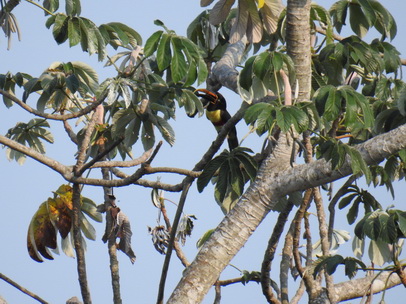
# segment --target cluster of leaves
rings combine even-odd
[[[358,216],[359,208],[360,204],[363,204],[366,215],[374,210],[381,209],[382,207],[381,205],[369,191],[360,188],[356,185],[351,185],[344,190],[343,195],[338,205],[339,209],[343,209],[348,206],[352,203],[352,205],[349,210],[347,214],[347,218],[349,225],[353,224]]]
[[[246,61],[244,67],[241,71],[239,77],[239,87],[240,93],[246,101],[251,101],[266,96],[269,90],[275,92],[276,96],[280,98],[282,97],[282,93],[284,89],[283,82],[281,75],[282,70],[289,77],[290,83],[294,83],[295,79],[295,71],[292,59],[286,53],[275,51],[267,51],[251,57]]]
[[[394,81],[390,80],[386,78],[382,78],[377,84],[377,90],[381,96],[382,100],[388,100],[390,96],[394,95],[395,102],[384,104],[383,102],[377,106],[381,106],[381,112],[377,115],[374,128],[374,132],[377,134],[387,132],[405,123],[406,123],[406,88],[405,83],[397,80],[394,84],[394,88],[391,90],[391,86]]]
[[[197,187],[199,192],[203,191],[210,181],[215,175],[215,198],[225,213],[230,211],[238,198],[242,195],[245,183],[249,180],[255,180],[257,169],[257,164],[254,158],[247,153],[253,153],[250,149],[242,147],[237,147],[230,152],[226,150],[219,155],[208,162],[197,180]]]
[[[344,0],[339,0],[331,7],[330,12],[334,26],[339,33],[341,32],[342,28],[346,23],[347,15],[349,15],[349,23],[352,30],[360,37],[364,37],[370,28],[374,27],[382,36],[382,40],[388,37],[393,40],[397,32],[397,28],[395,20],[388,10],[382,6],[381,2],[374,0],[354,0],[350,1]]]
[[[186,86],[190,86],[197,80],[198,85],[206,80],[208,73],[206,65],[201,55],[201,50],[188,38],[176,35],[174,32],[166,28],[164,24],[160,21],[156,19],[155,24],[162,26],[165,30],[165,32],[161,30],[154,33],[146,42],[144,50],[144,55],[147,57],[151,56],[156,51],[156,61],[157,67],[160,72],[167,71],[167,82],[173,81],[175,83],[182,82]]]
[[[313,277],[316,278],[319,273],[324,270],[330,275],[334,274],[336,270],[339,265],[345,265],[345,275],[352,279],[356,274],[359,269],[366,269],[366,265],[361,261],[357,259],[349,257],[344,258],[343,256],[339,255],[332,255],[330,256],[325,256],[321,257],[315,262],[315,266],[313,272]]]
[[[316,75],[314,76],[313,87],[315,89],[325,84],[340,85],[343,83],[343,72],[346,71],[346,78],[350,77],[352,73],[357,73],[363,78],[363,82],[368,85],[364,90],[365,95],[371,95],[374,91],[377,79],[373,75],[382,75],[386,70],[386,73],[397,73],[401,67],[399,53],[395,47],[388,43],[376,39],[369,44],[363,41],[358,36],[350,36],[336,43],[327,44],[320,52],[318,56],[314,58]]]
[[[256,131],[260,136],[266,132],[272,133],[272,132],[277,125],[282,132],[287,132],[291,130],[292,124],[297,132],[302,133],[309,129],[309,118],[305,109],[306,104],[301,104],[293,106],[287,106],[279,105],[274,102],[270,103],[261,102],[251,106],[247,110],[244,116],[245,123],[255,125]]]
[[[15,92],[16,86],[21,87],[29,80],[33,77],[25,73],[21,73],[19,72],[15,74],[9,72],[5,74],[0,74],[0,89],[4,90],[4,91],[13,96],[15,96]],[[7,108],[9,108],[14,104],[12,100],[6,96],[2,94],[3,102]]]
[[[45,154],[45,150],[44,141],[49,143],[53,143],[54,139],[52,135],[48,130],[49,126],[48,122],[43,119],[35,118],[26,123],[21,122],[17,123],[15,127],[9,129],[6,136],[16,142],[27,146],[40,153]],[[24,163],[26,159],[26,155],[13,149],[7,148],[6,153],[8,160],[16,160],[20,165]]]
[[[108,44],[116,49],[120,46],[126,48],[133,48],[137,45],[141,45],[142,43],[141,37],[136,31],[124,24],[117,22],[103,24],[98,27],[89,19],[82,17],[67,15],[60,13],[49,17],[45,25],[49,28],[53,25],[52,32],[55,40],[59,45],[69,40],[70,47],[80,44],[83,51],[87,52],[91,55],[97,53],[99,61],[103,61],[107,55],[106,47]]]
[[[24,84],[23,100],[25,103],[33,92],[40,94],[37,103],[37,109],[43,113],[48,107],[59,112],[66,110],[74,111],[82,108],[82,102],[78,100],[75,93],[79,93],[82,98],[88,98],[94,96],[98,89],[98,76],[96,71],[88,65],[82,62],[75,61],[66,63],[56,62],[52,63],[38,78],[34,77]]]
[[[72,214],[73,206],[72,197],[73,189],[68,185],[61,185],[54,193],[53,197],[48,199],[42,203],[33,217],[29,225],[27,237],[27,246],[30,257],[38,262],[43,262],[41,256],[52,261],[54,259],[48,249],[57,250],[57,233],[60,232],[62,249],[66,255],[74,257],[72,241],[68,237],[72,229]],[[88,198],[81,196],[81,210],[82,214],[81,218],[80,228],[83,233],[88,239],[96,240],[96,231],[84,215],[86,214],[92,219],[98,222],[102,222],[102,215],[97,211],[96,204]]]
[[[218,25],[214,25],[209,21],[210,15],[209,11],[206,10],[196,17],[190,24],[187,29],[187,37],[197,45],[203,52],[203,57],[205,62],[211,62],[209,63],[217,62],[222,56],[224,52],[229,44],[228,40],[229,36],[228,27],[227,25],[229,25],[227,21]],[[231,13],[228,18],[229,20],[231,17]]]
[[[278,19],[283,6],[281,0],[259,0],[257,1],[239,1],[239,8],[237,12],[236,19],[230,33],[230,43],[234,43],[240,40],[245,34],[251,43],[255,43],[261,41],[264,32],[273,33],[277,30]],[[215,25],[218,25],[226,20],[235,1],[236,0],[219,0],[213,7],[210,13],[210,22]],[[208,6],[215,0],[205,0],[200,2],[202,6]]]
[[[347,160],[351,160],[350,161],[351,168],[354,175],[360,174],[364,174],[365,177],[368,184],[372,181],[372,175],[370,170],[368,166],[358,150],[344,143],[339,140],[333,139],[327,140],[322,140],[316,151],[316,157],[319,158],[323,157],[325,160],[330,161],[333,169],[334,170],[341,168]]]
[[[344,195],[339,204],[339,208],[342,209],[352,204],[347,214],[347,219],[349,224],[353,224],[358,216],[360,203],[364,205],[365,214],[355,227],[355,232],[356,238],[354,238],[353,249],[357,257],[361,258],[364,252],[365,238],[367,237],[371,240],[369,244],[369,258],[377,265],[383,265],[384,263],[394,261],[395,255],[400,253],[399,249],[402,243],[401,239],[405,238],[406,226],[406,212],[399,210],[389,209],[384,212],[380,203],[368,191],[361,189],[355,185],[351,185],[344,191]]]
[[[317,90],[314,96],[315,104],[319,114],[326,123],[335,121],[335,120],[340,119],[340,123],[347,131],[356,133],[358,130],[365,129],[373,128],[374,119],[372,110],[369,104],[369,100],[363,95],[355,91],[353,87],[346,85],[336,87],[332,85],[326,85]]]
[[[406,238],[406,211],[391,209],[386,210],[379,209],[367,213],[362,220],[358,222],[355,228],[355,233],[358,238],[362,239],[366,236],[372,240],[382,241],[388,244],[393,244],[397,242],[400,238]]]

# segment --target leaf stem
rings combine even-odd
[[[35,2],[31,0],[24,0],[27,1],[29,3],[34,5],[38,7],[44,11],[48,14],[52,16],[56,15],[44,7]]]

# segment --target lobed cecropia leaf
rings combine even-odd
[[[168,82],[173,82],[176,84],[182,84],[186,86],[192,85],[196,80],[199,84],[206,80],[208,73],[207,67],[202,56],[202,52],[193,41],[185,37],[176,35],[173,31],[167,29],[163,23],[159,22],[157,24],[165,28],[166,32],[160,30],[151,35],[151,37],[147,39],[144,50],[144,54],[146,57],[150,57],[156,52],[155,58],[157,66],[157,73],[168,72],[166,74]]]
[[[54,141],[53,135],[45,128],[49,128],[49,124],[45,119],[35,118],[26,123],[19,122],[15,127],[9,129],[5,136],[23,145],[29,146],[31,148],[40,153],[45,154],[45,146],[43,142],[44,141],[51,143],[55,142]],[[19,164],[23,164],[26,158],[25,155],[9,148],[7,148],[6,153],[8,160],[16,160]]]
[[[351,29],[362,39],[373,26],[382,36],[382,40],[388,37],[392,40],[396,36],[397,28],[396,23],[393,17],[386,8],[385,9],[379,1],[359,0],[349,2],[346,0],[340,0],[334,3],[330,9],[330,14],[333,20],[333,25],[340,34],[342,28],[346,23],[347,15],[349,15],[349,21]]]
[[[324,269],[329,275],[333,275],[339,265],[345,265],[345,273],[350,279],[354,277],[359,268],[364,269],[366,268],[366,265],[360,260],[354,258],[348,257],[344,258],[343,256],[339,255],[330,255],[326,256],[322,256],[315,262],[315,266],[313,272],[313,277],[316,278],[319,273]]]
[[[73,256],[73,244],[69,244],[74,241],[69,238],[72,228],[72,212],[73,208],[72,195],[73,188],[68,185],[62,185],[54,192],[54,196],[41,204],[31,221],[28,229],[27,238],[27,247],[30,257],[37,262],[43,262],[42,257],[52,261],[53,257],[48,249],[57,250],[57,232],[61,235],[62,250],[69,256]],[[81,211],[82,213],[80,227],[85,236],[89,239],[95,240],[96,236],[94,228],[83,214],[87,214],[93,219],[100,222],[102,218],[101,214],[97,211],[95,203],[90,199],[81,196]]]
[[[242,147],[238,147],[229,152],[226,150],[216,157],[207,163],[197,181],[197,188],[200,193],[207,186],[211,179],[215,185],[215,198],[225,214],[229,212],[243,192],[244,186],[249,180],[253,180],[255,178],[257,169],[257,162],[247,153],[253,153],[250,149]]]

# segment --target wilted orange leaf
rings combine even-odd
[[[43,262],[42,257],[52,260],[53,258],[48,249],[57,249],[57,231],[64,240],[70,242],[70,240],[65,240],[72,228],[72,214],[73,204],[72,199],[73,189],[68,185],[62,185],[54,193],[54,197],[42,203],[33,217],[28,228],[27,241],[27,246],[28,252],[31,258],[38,262]],[[82,210],[82,219],[81,228],[87,238],[95,239],[95,231],[93,227],[84,216],[83,212],[90,215],[95,220],[101,219],[101,214],[96,209],[94,202],[87,198],[81,196]],[[62,246],[64,251],[67,246]]]

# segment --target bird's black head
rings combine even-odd
[[[212,92],[206,89],[198,89],[196,90],[195,91],[195,95],[202,98],[203,100],[203,105],[208,111],[221,110],[225,110],[226,108],[226,101],[224,97],[218,92]]]

